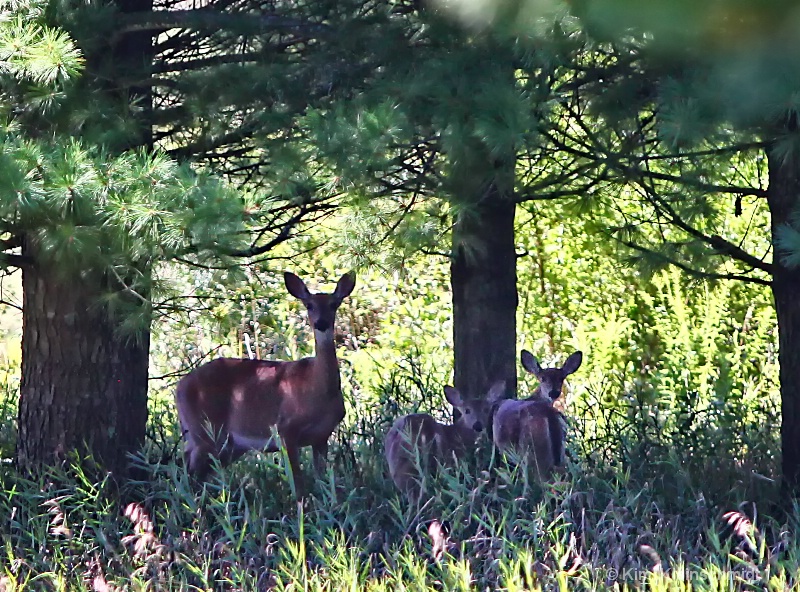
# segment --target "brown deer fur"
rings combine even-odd
[[[492,404],[502,396],[505,390],[505,381],[499,381],[493,385],[485,398],[473,401],[465,401],[458,390],[450,386],[445,387],[445,394],[449,403],[460,412],[459,419],[452,425],[441,424],[428,414],[412,414],[398,418],[387,434],[385,440],[385,453],[392,481],[411,501],[418,500],[424,491],[423,482],[427,473],[434,470],[436,463],[446,465],[452,463],[474,445],[479,433],[488,426]]]
[[[345,410],[334,340],[335,314],[343,299],[351,293],[355,284],[354,276],[347,274],[341,277],[333,294],[311,294],[299,276],[286,272],[284,278],[287,290],[306,306],[315,337],[315,356],[294,361],[277,361],[219,358],[198,367],[180,380],[176,393],[176,402],[185,441],[185,462],[188,470],[201,480],[205,479],[211,466],[211,456],[217,457],[224,466],[250,450],[279,451],[282,443],[286,450],[293,475],[296,493],[300,490],[299,448],[312,446],[315,467],[318,473],[324,471],[329,437],[344,417]]]
[[[522,351],[522,362],[524,367],[539,378],[540,384],[528,400],[506,400],[499,404],[493,418],[493,441],[498,450],[502,452],[512,450],[526,458],[540,480],[546,479],[551,473],[554,467],[562,464],[565,438],[563,415],[552,404],[561,394],[564,379],[580,367],[582,360],[582,352],[576,352],[569,356],[563,367],[544,369],[530,352]]]

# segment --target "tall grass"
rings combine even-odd
[[[618,582],[632,589],[785,590],[797,584],[800,552],[796,535],[798,514],[796,508],[779,520],[761,516],[762,503],[749,502],[717,508],[683,475],[679,465],[661,465],[684,488],[680,497],[623,472],[599,474],[571,464],[565,474],[542,487],[528,480],[525,469],[499,464],[491,473],[462,466],[438,475],[438,490],[420,506],[408,506],[378,473],[357,478],[335,471],[317,483],[316,493],[300,504],[293,503],[282,471],[267,459],[243,463],[196,492],[176,465],[150,466],[147,480],[125,484],[119,491],[110,481],[91,483],[75,468],[34,481],[14,477],[0,502],[4,547],[0,568],[4,589],[189,590],[463,590],[604,589]],[[432,541],[427,529],[432,520],[450,524],[447,539]]]
[[[424,402],[423,408],[443,407],[439,388],[412,363],[385,376],[380,402],[369,414],[343,425],[334,439],[329,472],[300,505],[294,501],[281,455],[252,455],[222,471],[200,490],[189,481],[181,465],[163,451],[173,448],[177,432],[167,427],[151,434],[152,445],[136,460],[138,480],[118,483],[109,478],[96,483],[76,465],[31,480],[4,468],[0,515],[3,549],[0,558],[0,586],[6,590],[510,590],[566,589],[731,590],[787,590],[799,584],[798,508],[781,501],[779,487],[735,463],[724,470],[688,461],[687,446],[706,446],[684,440],[668,441],[673,432],[641,427],[647,407],[629,399],[629,408],[602,423],[608,431],[584,430],[584,422],[572,418],[567,469],[544,485],[534,482],[528,469],[494,456],[486,440],[459,466],[436,474],[430,497],[412,505],[392,487],[382,455],[382,438],[391,418]],[[697,449],[692,454],[709,460],[714,451]],[[617,393],[596,392],[598,399],[614,399]],[[756,448],[756,440],[741,445]],[[750,430],[742,438],[756,438]]]

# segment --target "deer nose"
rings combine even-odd
[[[479,421],[477,422],[475,422],[473,426],[473,430],[476,432],[480,432],[483,430],[483,426],[481,422]]]
[[[316,330],[324,332],[331,328],[331,322],[325,319],[321,319],[314,322],[314,327]]]

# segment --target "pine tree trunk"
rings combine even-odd
[[[780,386],[782,406],[781,442],[782,446],[782,470],[785,488],[795,495],[800,494],[800,269],[787,267],[782,263],[779,251],[775,256],[772,288],[777,316],[779,339]],[[770,210],[773,245],[776,245],[776,232],[779,227],[789,222],[793,214],[797,214],[800,203],[800,168],[797,164],[770,150],[768,154],[769,166],[769,183],[768,202]]]
[[[69,278],[39,258],[35,247],[27,238],[23,244],[23,255],[33,263],[23,269],[23,316],[22,369],[16,461],[21,469],[31,471],[66,460],[73,453],[91,456],[105,469],[123,476],[128,463],[127,454],[140,448],[144,441],[147,418],[149,331],[134,337],[121,337],[115,330],[117,324],[102,304],[102,297],[108,290],[109,282],[102,274],[87,270]],[[105,146],[111,151],[118,153],[134,147],[152,147],[152,93],[148,85],[130,87],[130,81],[147,81],[150,75],[153,48],[151,32],[128,33],[107,43],[88,43],[96,50],[86,55],[86,70],[81,80],[86,86],[85,92],[102,92],[130,106],[134,133],[120,137],[118,144]],[[153,0],[118,0],[121,12],[151,11]],[[141,274],[149,273],[149,267],[142,265]]]
[[[147,412],[146,398],[147,392],[149,335],[145,334],[136,341],[115,335],[115,323],[101,304],[98,287],[105,282],[89,277],[66,282],[55,269],[47,267],[37,260],[34,247],[26,240],[22,254],[35,262],[23,270],[23,316],[22,371],[19,413],[19,430],[16,457],[20,469],[34,471],[44,465],[58,464],[75,452],[81,457],[89,453],[106,469],[123,475],[127,463],[126,454],[141,447],[144,440]]]
[[[459,214],[453,229],[453,253],[451,265],[451,279],[454,319],[454,356],[455,386],[469,398],[481,398],[495,380],[506,379],[508,392],[516,392],[516,310],[517,306],[516,263],[514,232],[515,203],[508,183],[492,183],[477,200]],[[505,192],[500,186],[509,187]]]

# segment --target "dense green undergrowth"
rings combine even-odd
[[[778,511],[776,492],[762,486],[759,497],[747,499],[740,487],[713,501],[676,461],[658,463],[658,479],[632,470],[587,470],[579,463],[569,463],[567,471],[542,487],[528,479],[526,471],[495,458],[484,448],[457,469],[444,472],[427,484],[432,497],[415,506],[400,498],[386,478],[382,458],[357,457],[358,469],[338,462],[301,505],[294,502],[279,458],[255,457],[244,460],[197,492],[176,463],[156,464],[139,459],[140,479],[120,485],[109,479],[96,482],[75,467],[30,481],[7,472],[0,508],[4,549],[0,564],[2,586],[7,590],[268,590],[463,590],[606,589],[615,585],[632,589],[669,590],[785,590],[797,585],[800,550],[797,508]],[[443,524],[449,535],[441,538],[431,525]]]
[[[571,418],[567,469],[543,486],[529,479],[528,471],[494,456],[486,440],[454,470],[443,471],[426,483],[430,496],[413,505],[394,491],[383,456],[382,439],[392,417],[411,408],[441,408],[441,398],[415,365],[388,375],[374,405],[352,412],[358,393],[346,382],[351,412],[333,439],[329,471],[302,504],[295,503],[281,456],[253,454],[221,472],[202,491],[193,487],[180,464],[175,430],[164,426],[175,420],[168,404],[154,399],[152,412],[162,429],[151,434],[146,452],[134,460],[135,480],[121,483],[93,476],[74,466],[30,480],[5,467],[0,505],[0,527],[4,548],[0,560],[0,581],[4,590],[566,590],[637,589],[660,590],[788,590],[799,584],[798,508],[780,497],[773,459],[757,456],[772,432],[726,433],[725,424],[717,424],[716,443],[739,451],[740,458],[710,455],[703,440],[675,439],[680,422],[647,423],[657,414],[657,404],[630,398],[624,413],[612,413],[603,420],[606,431],[586,428],[601,423],[584,412]],[[309,477],[309,454],[302,461]]]

